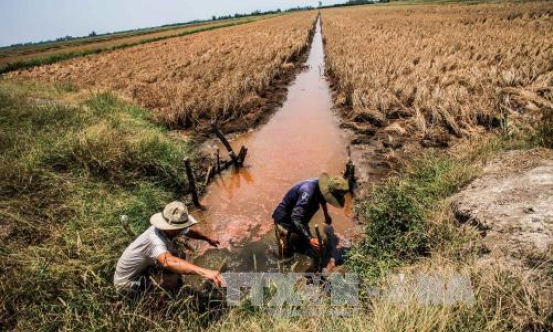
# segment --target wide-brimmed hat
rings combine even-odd
[[[185,204],[179,201],[175,201],[166,205],[163,212],[157,213],[150,217],[150,223],[157,228],[163,230],[177,230],[186,228],[192,226],[198,222],[192,216],[188,214],[188,210]]]
[[[324,197],[326,202],[336,207],[343,208],[345,204],[345,196],[349,191],[349,186],[347,182],[343,179],[339,177],[330,177],[327,173],[323,172],[319,177],[319,186],[320,190]]]

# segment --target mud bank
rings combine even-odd
[[[370,121],[360,122],[350,117],[352,107],[351,94],[338,90],[340,78],[333,73],[327,66],[324,72],[325,77],[328,81],[332,92],[333,104],[332,111],[340,118],[340,127],[349,137],[349,146],[351,153],[351,157],[356,166],[356,173],[358,185],[356,194],[360,199],[368,197],[371,187],[381,182],[394,173],[400,168],[401,161],[411,154],[422,150],[417,138],[408,138],[406,131],[402,126],[396,123],[384,127],[379,123],[371,123]],[[327,45],[324,35],[324,25],[322,23],[323,45]],[[447,146],[447,144],[435,143],[428,146]],[[440,138],[449,141],[449,136]]]
[[[478,263],[487,265],[499,262],[508,266],[517,266],[534,265],[553,251],[553,151],[544,149],[535,149],[527,151],[511,151],[488,163],[484,168],[484,174],[462,191],[451,198],[456,216],[460,223],[468,223],[476,226],[481,232],[484,251]]]

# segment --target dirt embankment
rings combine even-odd
[[[452,198],[455,214],[460,222],[473,224],[481,230],[485,252],[479,261],[482,265],[497,262],[511,266],[534,267],[544,261],[553,257],[553,150],[535,149],[527,151],[512,151],[504,154],[499,158],[488,163],[484,169],[484,174],[474,181],[465,189]]]

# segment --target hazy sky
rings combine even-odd
[[[47,40],[67,35],[76,36],[88,35],[92,31],[103,33],[193,20],[211,18],[212,15],[223,15],[248,12],[256,10],[284,9],[301,5],[317,5],[319,1],[301,0],[207,0],[195,1],[173,0],[0,0],[0,46],[23,42]],[[327,4],[345,2],[345,0],[327,0],[322,3]]]

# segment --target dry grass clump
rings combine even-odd
[[[332,307],[328,304],[319,305],[326,314],[302,317],[287,317],[285,311],[276,311],[276,315],[267,313],[264,309],[253,311],[249,308],[234,309],[225,319],[210,326],[207,331],[305,331],[309,330],[326,331],[370,331],[387,332],[404,331],[431,332],[486,331],[490,332],[525,331],[549,331],[553,326],[552,317],[550,313],[553,308],[550,296],[553,286],[550,279],[530,271],[514,270],[500,266],[488,267],[479,267],[471,265],[457,265],[441,257],[436,257],[422,263],[389,275],[378,280],[374,287],[360,290],[361,305],[357,308],[357,312],[348,314],[347,307]],[[343,316],[331,315],[332,308],[345,308]],[[316,305],[304,304],[303,309],[313,309]],[[464,282],[455,284],[459,279]]]
[[[290,71],[288,63],[296,61],[307,50],[316,12],[304,12],[264,20],[259,22],[152,43],[110,53],[78,59],[13,74],[17,76],[42,80],[70,82],[79,86],[108,88],[135,100],[142,106],[155,110],[155,118],[173,128],[178,127],[204,129],[212,119],[223,125],[245,128],[263,115],[262,108],[267,102],[267,93],[272,84]]]
[[[371,6],[326,10],[322,14],[327,56],[327,70],[334,82],[337,90],[336,103],[342,106],[346,118],[361,128],[381,128],[393,123],[400,123],[410,133],[422,138],[441,130],[461,137],[482,125],[488,128],[504,126],[511,119],[522,116],[539,116],[541,110],[553,102],[553,4],[549,2],[503,3],[471,5],[387,6]]]

